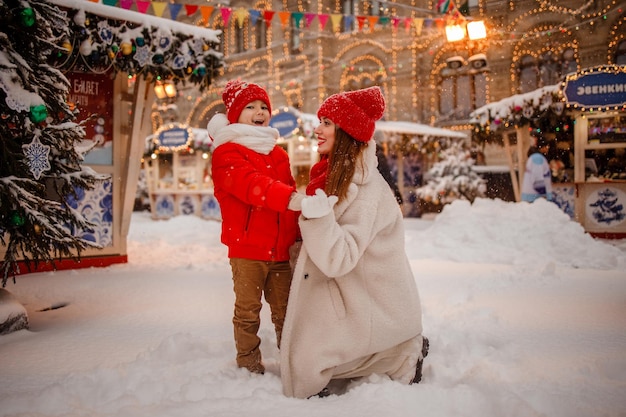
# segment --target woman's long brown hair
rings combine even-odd
[[[339,197],[339,203],[346,198],[348,189],[356,169],[357,163],[363,164],[362,153],[367,145],[367,143],[356,140],[336,125],[335,128],[335,142],[331,153],[329,159],[328,175],[326,180],[325,191],[327,195],[335,195]]]

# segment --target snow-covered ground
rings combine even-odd
[[[231,318],[233,307],[230,271],[225,249],[219,242],[220,223],[184,216],[165,221],[152,221],[147,213],[133,213],[129,242],[129,263],[105,268],[24,275],[6,287],[28,311],[31,329],[0,336],[0,416],[113,416],[126,417],[261,416],[284,417],[322,416],[545,417],[625,416],[626,405],[626,241],[597,241],[549,202],[509,204],[498,200],[478,200],[474,205],[456,201],[433,220],[406,219],[406,247],[422,297],[425,333],[432,343],[421,384],[405,386],[378,375],[353,384],[345,395],[301,400],[282,396],[277,351],[267,307],[263,308],[262,347],[267,373],[255,376],[235,367]],[[64,307],[40,311],[50,306]]]

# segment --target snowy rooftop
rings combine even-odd
[[[181,33],[204,39],[211,42],[219,43],[219,36],[222,32],[218,30],[208,29],[168,19],[161,18],[128,10],[83,0],[48,0],[49,2],[59,6],[77,10],[82,10],[86,12],[113,19],[120,20],[129,21],[147,26],[164,29],[168,29],[172,32]]]
[[[514,117],[515,113],[533,112],[537,110],[542,111],[550,107],[554,101],[554,96],[560,94],[562,84],[558,84],[544,87],[527,93],[514,95],[493,103],[490,103],[475,110],[471,115],[471,123],[477,123],[483,125],[487,125],[493,120],[508,120]]]

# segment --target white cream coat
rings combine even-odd
[[[374,140],[365,151],[365,169],[358,169],[349,188],[347,199],[336,205],[333,212],[321,218],[308,220],[301,216],[299,221],[303,242],[294,273],[280,349],[281,376],[284,394],[291,397],[306,398],[321,391],[331,379],[335,366],[388,349],[421,334],[422,330],[420,299],[414,277],[406,256],[403,217],[391,190],[377,169]]]

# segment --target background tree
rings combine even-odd
[[[82,190],[91,189],[96,181],[104,178],[89,168],[81,166],[82,155],[74,147],[85,135],[84,127],[74,122],[75,116],[67,103],[69,83],[63,73],[54,67],[53,62],[66,51],[62,45],[70,36],[66,14],[56,6],[40,1],[0,0],[0,242],[6,251],[1,267],[3,288],[10,276],[15,276],[20,258],[25,258],[27,266],[64,257],[79,258],[81,250],[98,245],[74,235],[76,230],[88,230],[91,224],[67,203]]]
[[[452,142],[449,146],[441,151],[439,162],[435,163],[426,175],[427,183],[423,186],[416,189],[416,194],[418,198],[428,203],[439,204],[446,204],[458,199],[464,199],[473,202],[476,197],[484,197],[486,192],[486,181],[475,172],[472,168],[476,161],[471,157],[471,151],[459,142]]]

